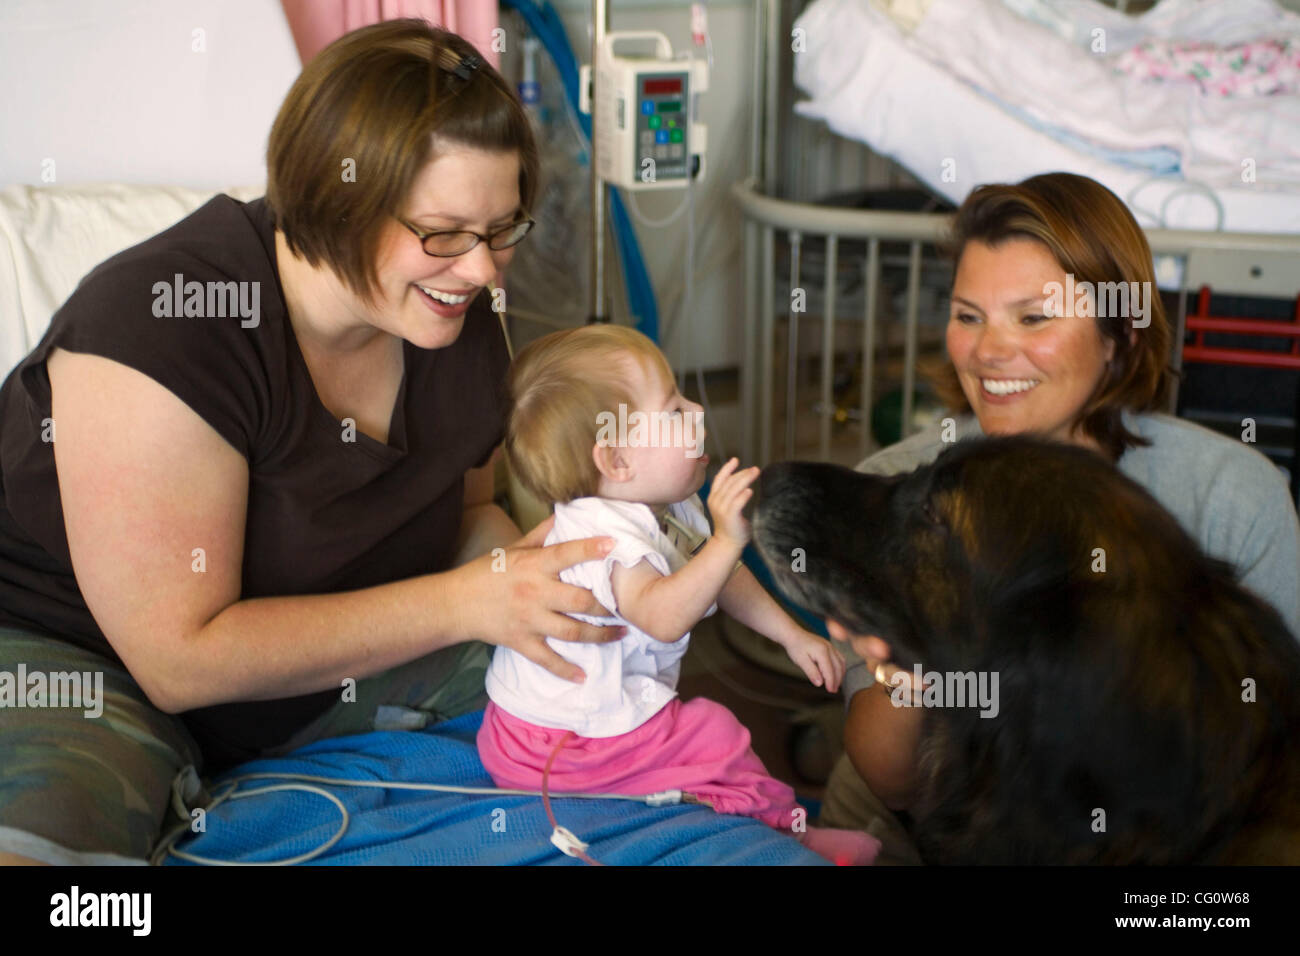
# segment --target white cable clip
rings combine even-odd
[[[680,790],[670,790],[648,795],[646,798],[646,804],[651,807],[669,806],[681,804],[683,799],[683,792]]]
[[[550,837],[551,842],[564,854],[571,857],[577,857],[580,852],[585,853],[589,845],[576,837],[573,833],[563,826],[557,826]]]
[[[708,32],[707,15],[703,3],[692,3],[690,16],[692,37],[695,47],[704,46]]]

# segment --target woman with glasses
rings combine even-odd
[[[440,720],[481,707],[489,644],[508,645],[567,679],[581,676],[545,644],[546,635],[591,642],[618,639],[617,631],[580,624],[565,612],[602,613],[590,593],[559,582],[560,569],[604,555],[603,538],[540,548],[550,522],[525,538],[493,501],[493,463],[503,430],[507,351],[490,290],[529,229],[539,161],[527,118],[507,83],[460,38],[415,21],[393,21],[350,33],[308,62],[282,106],[269,138],[267,196],[247,204],[220,195],[177,225],[95,268],[58,312],[44,338],[0,390],[0,673],[83,675],[91,701],[44,700],[0,708],[0,862],[118,862],[148,858],[168,820],[173,787],[198,806],[197,778],[259,755],[277,755],[324,737]]]

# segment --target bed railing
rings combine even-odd
[[[822,290],[817,458],[829,459],[834,413],[832,397],[835,326],[838,317],[837,284],[841,240],[864,240],[861,383],[859,460],[871,451],[871,421],[881,282],[881,242],[904,241],[909,249],[903,328],[901,436],[911,432],[916,369],[922,246],[942,242],[951,219],[948,214],[906,213],[843,209],[775,199],[761,194],[752,178],[732,185],[744,219],[744,327],[740,393],[744,422],[741,443],[742,461],[765,465],[772,460],[776,316],[782,310],[788,315],[789,343],[786,379],[784,457],[794,457],[800,312],[790,302],[779,308],[776,299],[776,240],[779,231],[786,234],[790,249],[790,289],[802,289],[803,248],[811,237],[825,242],[825,276]],[[1284,254],[1300,264],[1300,236],[1150,229],[1145,232],[1154,256],[1174,256],[1181,265],[1172,364],[1179,369],[1186,321],[1189,284],[1196,272],[1196,260],[1226,252],[1272,257]],[[1293,268],[1294,292],[1300,291],[1300,268]]]

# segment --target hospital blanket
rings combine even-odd
[[[804,9],[796,22],[795,82],[811,98],[795,106],[799,114],[824,120],[839,134],[867,143],[873,150],[897,159],[949,200],[959,203],[975,183],[1017,181],[1038,172],[1061,170],[1092,176],[1125,199],[1147,179],[1176,171],[1183,178],[1218,190],[1242,186],[1243,160],[1249,157],[1262,185],[1293,193],[1300,180],[1300,94],[1231,98],[1203,96],[1194,84],[1151,84],[1114,71],[1115,36],[1098,36],[1098,46],[1079,46],[1049,28],[1017,15],[997,0],[934,0],[902,27],[868,0],[817,0]],[[1222,222],[1227,230],[1290,231],[1267,212],[1260,221]],[[1279,32],[1300,37],[1300,17],[1280,10]],[[1214,223],[1165,223],[1169,228],[1215,228]]]
[[[309,862],[325,864],[461,865],[586,864],[564,855],[550,842],[551,828],[539,797],[486,796],[320,785],[344,804],[351,818],[346,834],[327,851]],[[559,824],[590,845],[587,853],[597,861],[618,865],[822,865],[827,862],[789,837],[751,818],[723,815],[699,806],[648,807],[634,802],[552,797],[552,807]],[[222,781],[247,773],[284,772],[339,778],[433,783],[475,787],[494,786],[478,758],[475,740],[483,715],[481,710],[422,731],[380,732],[316,742],[286,757],[252,761],[211,782],[213,796],[227,788]],[[327,843],[339,829],[343,818],[335,805],[322,795],[291,790],[223,802],[205,814],[205,831],[177,843],[179,850],[211,859],[262,862],[291,858]],[[278,784],[277,780],[242,782],[240,792]],[[167,865],[194,865],[171,856]]]

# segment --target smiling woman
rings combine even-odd
[[[1099,449],[1117,460],[1126,447],[1147,443],[1123,427],[1122,410],[1147,411],[1163,407],[1173,374],[1168,367],[1171,334],[1159,296],[1151,296],[1155,277],[1150,249],[1134,217],[1109,190],[1085,176],[1048,173],[1015,186],[985,186],[974,191],[956,214],[951,241],[957,263],[947,341],[950,364],[941,368],[936,383],[950,408],[974,412],[986,433],[1036,432]],[[1146,298],[1124,298],[1124,308],[1107,308],[1086,291],[1133,283],[1146,290]],[[1084,292],[1059,309],[1064,288]]]
[[[96,267],[55,315],[46,335],[0,390],[0,670],[92,671],[106,675],[102,720],[71,711],[0,709],[0,861],[117,862],[149,858],[170,811],[173,782],[330,736],[368,731],[380,707],[411,708],[433,722],[481,707],[489,644],[506,644],[548,669],[569,667],[544,641],[561,630],[564,612],[598,613],[591,594],[558,581],[560,569],[604,554],[598,538],[541,549],[547,524],[525,539],[492,498],[494,453],[504,434],[507,352],[502,331],[484,296],[524,235],[537,179],[537,157],[528,118],[506,82],[461,38],[418,21],[391,21],[350,33],[311,59],[290,91],[270,133],[267,197],[247,204],[220,195],[179,224]],[[158,315],[156,287],[178,277],[201,288],[246,289],[258,306],[255,324],[230,307],[208,309],[209,295],[185,299],[183,319]],[[611,641],[615,630],[585,625],[564,632],[577,641]],[[511,574],[495,574],[491,549],[506,548]]]
[[[1097,447],[1095,438],[1079,428],[1078,414],[1102,380],[1115,354],[1115,340],[1105,339],[1089,315],[1045,316],[1043,288],[1065,274],[1052,255],[1039,241],[1018,238],[993,247],[977,239],[969,242],[962,253],[953,290],[953,315],[948,327],[947,348],[963,394],[989,434],[1033,430],[1066,441],[1076,440]],[[1020,292],[1040,290],[1025,297]]]
[[[975,188],[956,214],[950,246],[956,260],[946,361],[933,378],[955,419],[952,429],[940,423],[868,458],[858,469],[875,474],[901,474],[932,462],[953,440],[987,434],[1039,434],[1096,451],[1153,495],[1209,555],[1232,563],[1244,585],[1276,607],[1293,635],[1300,635],[1300,522],[1281,471],[1250,446],[1162,413],[1170,383],[1170,328],[1158,295],[1126,296],[1127,308],[1116,308],[1101,289],[1154,289],[1152,257],[1141,229],[1119,198],[1092,179],[1056,172],[1013,184]],[[849,707],[845,731],[845,756],[831,778],[823,820],[833,826],[859,825],[884,838],[886,855],[898,860],[916,860],[905,829],[890,811],[909,807],[917,758],[919,711],[896,708],[873,684],[897,671],[886,659],[853,653],[843,687]],[[886,645],[891,635],[853,635],[840,628],[834,635],[865,655]],[[1082,290],[1066,309],[1055,308],[1057,288]]]
[[[294,253],[293,241],[283,230],[277,230],[277,245],[286,295],[298,340],[327,352],[352,351],[386,335],[431,350],[455,343],[472,302],[511,261],[514,246],[500,247],[502,230],[509,235],[521,209],[518,187],[520,160],[516,152],[491,151],[450,141],[438,143],[435,155],[414,178],[402,209],[413,209],[419,214],[388,215],[379,225],[373,274],[354,278],[356,288],[322,261],[315,263]],[[457,240],[462,251],[451,256],[428,250],[446,235]],[[494,241],[464,243],[466,224],[493,234]],[[423,242],[406,218],[427,224]],[[474,209],[483,197],[496,197],[487,211]],[[340,301],[348,304],[346,314],[329,306]]]

